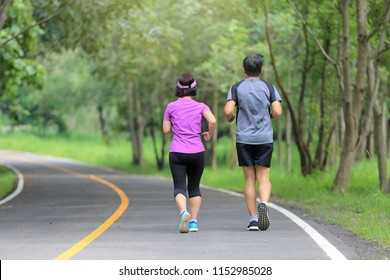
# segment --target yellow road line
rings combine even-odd
[[[115,191],[119,195],[121,199],[121,204],[117,209],[106,221],[90,234],[66,251],[55,258],[57,260],[66,260],[71,258],[99,236],[106,230],[121,216],[128,206],[129,203],[127,195],[118,187],[110,182],[96,176],[92,175],[88,178],[103,184],[109,187]]]
[[[104,179],[94,175],[87,175],[76,172],[67,168],[63,167],[54,166],[40,162],[27,158],[22,157],[22,158],[15,156],[11,156],[11,158],[24,162],[28,162],[58,170],[69,175],[81,178],[86,178],[100,183],[105,185],[113,190],[117,193],[120,198],[121,202],[119,206],[116,211],[97,228],[91,233],[83,239],[67,250],[61,254],[56,257],[55,260],[68,260],[83,249],[110,227],[124,212],[127,208],[129,204],[129,200],[125,192],[120,188],[114,184]]]

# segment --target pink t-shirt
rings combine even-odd
[[[170,121],[172,125],[172,129],[173,137],[170,148],[170,152],[175,152],[191,154],[205,151],[205,149],[201,139],[201,122],[203,118],[203,113],[211,109],[203,103],[187,98],[178,98],[177,100],[168,104],[164,116],[164,120]]]

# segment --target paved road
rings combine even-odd
[[[70,161],[27,154],[0,151],[0,163],[15,167],[23,176],[23,189],[16,197],[0,205],[0,260],[48,260],[52,259],[107,260],[184,260],[188,259],[203,260],[306,260],[349,259],[358,258],[352,247],[346,244],[328,232],[322,234],[286,210],[273,204],[270,210],[271,226],[266,232],[246,232],[247,214],[243,197],[209,188],[203,188],[203,202],[199,219],[199,233],[179,234],[178,230],[179,220],[178,213],[172,197],[172,186],[170,180],[141,176],[130,175]]]

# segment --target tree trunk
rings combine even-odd
[[[230,163],[229,162],[230,169],[235,169],[237,165],[237,161],[236,142],[236,125],[233,121],[233,123],[229,124],[230,138],[232,139]]]
[[[212,169],[215,170],[217,169],[217,151],[216,151],[218,136],[218,129],[215,129],[213,136],[211,140],[211,144],[212,146],[211,150],[212,154]],[[218,100],[218,91],[216,91],[212,93],[212,100],[213,98],[212,106],[213,114],[216,116],[218,116],[218,107],[219,109]]]
[[[149,125],[151,138],[152,138],[153,147],[156,163],[158,170],[160,170],[164,169],[165,149],[164,150],[166,140],[164,136],[160,137],[162,138],[162,147],[160,151],[159,152],[158,147],[156,133],[156,124],[153,122],[152,121]],[[158,129],[158,131],[161,131],[161,129]],[[158,154],[161,153],[161,156]]]
[[[318,131],[319,138],[317,146],[316,151],[314,162],[314,167],[324,171],[325,168],[327,149],[328,145],[325,144],[325,124],[326,114],[325,109],[327,104],[326,100],[327,78],[327,70],[328,60],[324,57],[322,69],[322,81],[321,85],[320,104],[320,118],[319,133]],[[325,45],[324,50],[329,54],[330,43],[330,39],[325,39]]]
[[[150,96],[150,101],[147,106],[148,110],[149,119],[148,124],[150,131],[150,135],[152,140],[153,148],[154,153],[157,167],[160,171],[164,168],[165,150],[165,145],[166,139],[164,135],[161,136],[161,150],[159,150],[157,141],[158,139],[156,131],[159,131],[161,135],[161,130],[161,123],[163,119],[164,110],[162,107],[162,102],[159,94],[158,93],[158,88],[156,87]],[[155,121],[153,117],[156,112],[153,110],[157,107],[159,108],[158,121]],[[156,104],[156,101],[158,101],[159,105]]]
[[[283,166],[282,146],[283,138],[283,131],[282,122],[282,118],[278,118],[277,121],[277,148],[278,154],[277,152],[278,165],[281,169]]]
[[[334,184],[334,187],[339,190],[348,190],[350,183],[350,177],[352,173],[352,168],[355,156],[354,153],[356,140],[354,127],[352,95],[351,82],[351,73],[349,57],[350,57],[350,40],[349,17],[349,0],[342,0],[341,6],[342,16],[342,21],[343,39],[341,53],[341,57],[343,77],[343,113],[345,124],[345,132],[343,136],[343,140],[341,156],[337,173]]]
[[[165,161],[165,150],[166,138],[162,131],[162,123],[164,115],[165,109],[165,105],[162,99],[161,88],[162,88],[160,84],[157,83],[152,86],[154,87],[148,99],[147,105],[148,117],[148,124],[150,131],[150,135],[152,139],[153,147],[157,168],[160,170],[164,169]],[[156,78],[162,81],[166,80],[171,70],[171,67],[166,67],[164,71],[160,72],[160,75]],[[158,139],[161,139],[161,145],[159,150]],[[158,115],[158,119],[156,121],[154,117],[156,115]],[[158,134],[162,137],[157,137]]]
[[[103,105],[101,104],[100,103],[97,107],[98,112],[99,120],[100,129],[103,141],[105,144],[109,144],[109,139],[106,126],[106,123],[103,112]]]
[[[134,82],[130,82],[127,87],[128,97],[128,104],[127,108],[128,122],[133,151],[133,164],[138,166],[142,166],[144,162],[143,157],[143,141],[144,137],[145,121],[141,109],[141,103],[139,89],[137,80]]]
[[[292,133],[292,129],[290,112],[288,111],[286,114],[286,164],[287,172],[290,172],[291,170],[291,159],[292,141],[292,136],[291,138]]]
[[[331,141],[331,153],[330,164],[331,170],[333,170],[335,166],[337,169],[337,164],[339,152],[340,143],[339,140],[339,135],[338,133],[340,129],[339,128],[340,125],[338,119],[339,121],[339,117],[335,114],[333,114],[332,117],[332,122],[334,123],[335,133],[332,134]]]
[[[368,57],[368,32],[366,4],[364,0],[356,0],[358,31],[358,48],[357,71],[355,91],[355,95],[352,94],[350,60],[350,40],[349,17],[349,0],[343,0],[341,4],[342,17],[343,41],[341,53],[341,57],[343,72],[343,82],[344,86],[343,97],[343,109],[345,120],[345,124],[346,128],[339,167],[335,180],[334,187],[339,190],[344,191],[348,190],[349,186],[356,154],[356,148],[358,145],[358,127],[360,120],[363,94],[365,90],[366,72]]]
[[[387,158],[386,143],[384,135],[384,129],[382,125],[383,124],[382,119],[382,113],[380,109],[380,106],[378,102],[376,102],[374,110],[374,123],[375,141],[375,147],[377,152],[378,160],[379,181],[380,189],[384,192],[388,192],[389,188],[389,182],[387,172]]]
[[[7,17],[8,10],[13,1],[14,0],[5,0],[0,2],[2,5],[0,7],[0,32],[3,29],[5,21],[6,21]]]
[[[374,124],[374,141],[375,149],[377,153],[377,157],[379,178],[379,186],[382,191],[385,192],[389,190],[389,184],[387,172],[387,150],[385,134],[385,130],[383,124],[383,113],[377,97],[377,93],[379,89],[380,78],[378,75],[379,72],[378,69],[374,70],[373,62],[371,60],[368,68],[369,86],[369,91],[371,94],[373,104]]]
[[[372,158],[375,153],[375,144],[374,133],[370,133],[370,134],[367,140],[368,141],[367,148],[366,147],[367,151],[366,152],[368,157],[371,159],[372,159]],[[373,130],[374,132],[374,129]]]
[[[304,102],[306,94],[307,80],[307,75],[309,71],[310,66],[309,65],[309,56],[310,52],[309,47],[306,24],[303,25],[303,30],[305,46],[305,55],[303,64],[301,72],[301,86],[297,109],[298,113],[297,136],[302,146],[301,149],[305,158],[305,163],[306,163],[303,167],[303,174],[306,175],[311,174],[313,169],[313,163],[310,151],[311,137],[311,131],[308,132],[308,141],[304,144],[304,120],[307,119],[307,115],[305,113],[305,106]]]
[[[387,104],[385,102],[383,105],[383,120],[384,124],[383,124],[385,128],[385,133],[387,141],[387,158],[389,158],[390,156],[390,120],[388,117],[388,113],[389,113],[387,108]]]

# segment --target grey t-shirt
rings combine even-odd
[[[237,123],[236,136],[236,142],[244,144],[264,144],[273,142],[273,131],[271,123],[270,111],[270,107],[273,102],[277,101],[281,102],[282,100],[278,91],[272,84],[268,84],[274,88],[273,95],[270,91],[266,83],[258,78],[249,78],[241,81],[232,86],[229,91],[226,101],[233,100],[236,102],[237,109],[236,118]]]

